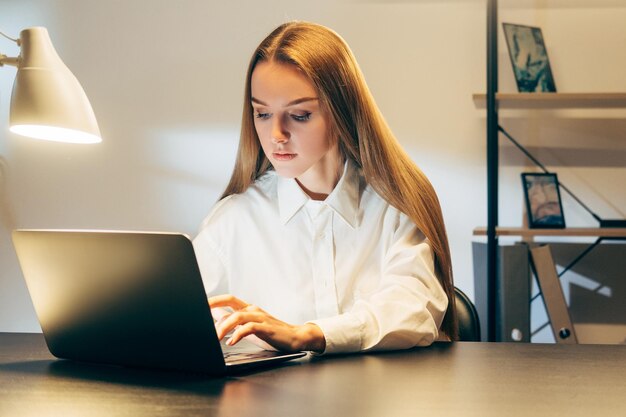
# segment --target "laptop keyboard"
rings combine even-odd
[[[257,351],[253,352],[224,352],[223,354],[225,362],[230,363],[249,361],[257,359],[261,359],[270,358],[277,356],[277,352],[273,351]]]

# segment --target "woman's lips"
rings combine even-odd
[[[288,153],[278,153],[276,152],[272,154],[275,160],[282,161],[288,161],[294,159],[297,155],[298,154]]]

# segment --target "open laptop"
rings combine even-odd
[[[250,343],[247,349],[222,345],[218,339],[191,241],[184,234],[140,232],[37,230],[18,230],[13,232],[13,240],[26,283],[50,352],[58,358],[126,366],[188,371],[219,375],[305,356],[304,352],[290,353],[260,350]]]

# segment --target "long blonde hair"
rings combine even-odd
[[[318,92],[321,105],[328,115],[332,131],[339,139],[339,147],[343,157],[351,159],[362,171],[367,183],[387,202],[407,215],[428,239],[434,254],[435,272],[448,297],[449,303],[441,328],[451,340],[456,340],[458,331],[450,252],[441,209],[436,193],[430,182],[400,146],[377,107],[353,54],[344,40],[332,30],[320,25],[304,22],[289,22],[280,26],[264,39],[254,52],[247,71],[240,142],[235,166],[229,183],[221,197],[243,192],[272,166],[262,150],[254,125],[254,117],[251,104],[251,76],[258,62],[273,61],[294,65],[306,75]]]

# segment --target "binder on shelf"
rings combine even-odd
[[[495,320],[495,342],[531,342],[530,317],[531,276],[528,258],[528,246],[522,243],[510,245],[499,245],[498,250],[498,268],[496,282],[496,290],[497,298]],[[486,258],[487,244],[480,242],[472,242],[475,304],[481,323],[488,323],[488,304],[486,287],[488,278]],[[481,340],[488,340],[487,326],[481,325]]]

